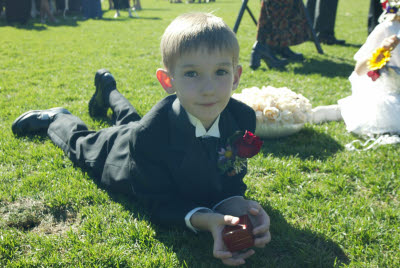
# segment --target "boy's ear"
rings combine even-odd
[[[234,74],[234,78],[232,90],[234,90],[238,87],[240,79],[242,72],[242,67],[241,65],[237,65],[236,70]]]
[[[172,85],[171,80],[172,80],[169,74],[166,70],[162,69],[158,69],[156,73],[157,78],[160,83],[164,89],[168,94],[173,94],[175,91]]]

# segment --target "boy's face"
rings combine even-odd
[[[237,88],[242,70],[240,66],[233,66],[232,53],[221,52],[217,50],[211,52],[205,49],[199,49],[194,51],[184,54],[177,59],[173,73],[168,75],[171,79],[170,83],[171,87],[168,89],[161,83],[168,93],[172,93],[176,92],[181,104],[185,110],[200,120],[206,129],[210,127],[218,116],[224,109],[228,103],[231,96],[232,90]]]

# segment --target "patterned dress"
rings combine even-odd
[[[271,45],[269,46],[285,47],[299,44],[311,39],[312,33],[310,28],[307,23],[304,6],[301,0],[262,0],[261,9],[258,25],[257,36],[257,41]]]

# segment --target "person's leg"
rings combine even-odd
[[[298,45],[308,40],[312,39],[312,31],[311,31],[307,21],[304,5],[302,1],[285,0],[274,1],[270,1],[269,12],[270,14],[274,14],[270,20],[273,26],[273,31],[270,35],[274,38],[269,38],[269,42],[267,42],[272,48],[275,54],[292,61],[303,61],[304,57],[301,53],[297,53],[291,50],[290,46]]]
[[[318,0],[316,7],[315,22],[315,26],[317,34],[317,35],[322,36],[334,36],[334,28],[338,3],[337,0]]]
[[[368,34],[370,34],[376,26],[376,25],[380,24],[378,22],[378,20],[383,11],[379,0],[370,0],[370,4],[368,16]]]
[[[116,81],[109,71],[105,69],[101,69],[96,72],[95,79],[95,84],[96,90],[89,103],[89,114],[93,117],[102,116],[106,116],[108,108],[111,108],[113,115],[113,121],[115,125],[127,124],[127,123],[140,120],[141,118],[134,107],[131,104],[117,89]]]
[[[135,2],[134,6],[135,10],[142,10],[141,4],[140,0],[135,0],[137,1],[133,1]]]
[[[261,9],[257,27],[257,40],[253,46],[250,62],[250,67],[255,70],[260,66],[260,60],[262,59],[265,61],[269,68],[281,68],[288,64],[288,60],[281,60],[276,57],[270,47],[268,46],[266,41],[271,33],[271,25],[266,2],[262,0],[261,5]]]
[[[40,13],[42,22],[44,22],[45,18],[45,15],[47,15],[50,21],[53,22],[57,22],[57,21],[52,14],[50,10],[49,4],[48,0],[41,0],[41,4]]]
[[[114,16],[114,18],[116,18],[120,17],[120,13],[119,11],[121,7],[120,6],[120,0],[114,0],[114,8],[116,12]]]
[[[113,112],[112,119],[113,117],[113,123],[118,126],[119,125],[127,124],[131,122],[138,121],[141,119],[140,115],[138,114],[136,110],[126,98],[117,90],[113,90],[109,95],[109,99],[110,107]]]
[[[315,16],[316,4],[316,0],[307,0],[306,7],[308,11],[310,18],[311,22],[312,21],[314,29],[315,27]]]
[[[129,150],[130,127],[126,126],[106,128],[99,131],[89,131],[84,123],[77,117],[70,114],[59,114],[50,125],[47,133],[53,143],[60,147],[72,162],[82,168],[95,178],[112,190],[120,193],[133,194],[130,182],[129,165]]]
[[[336,39],[334,31],[336,17],[338,2],[338,0],[318,0],[316,7],[315,20],[315,30],[320,42],[325,43],[329,45],[336,44],[344,44],[345,42],[344,40],[340,40]]]
[[[101,2],[100,0],[96,0],[95,5],[95,17],[98,17],[96,18],[101,19],[103,15],[102,10]]]

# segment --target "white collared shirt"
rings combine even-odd
[[[201,121],[192,115],[188,112],[187,113],[190,122],[195,128],[195,136],[197,137],[210,136],[218,138],[220,138],[220,134],[219,125],[220,115],[218,116],[208,131],[206,130]]]

